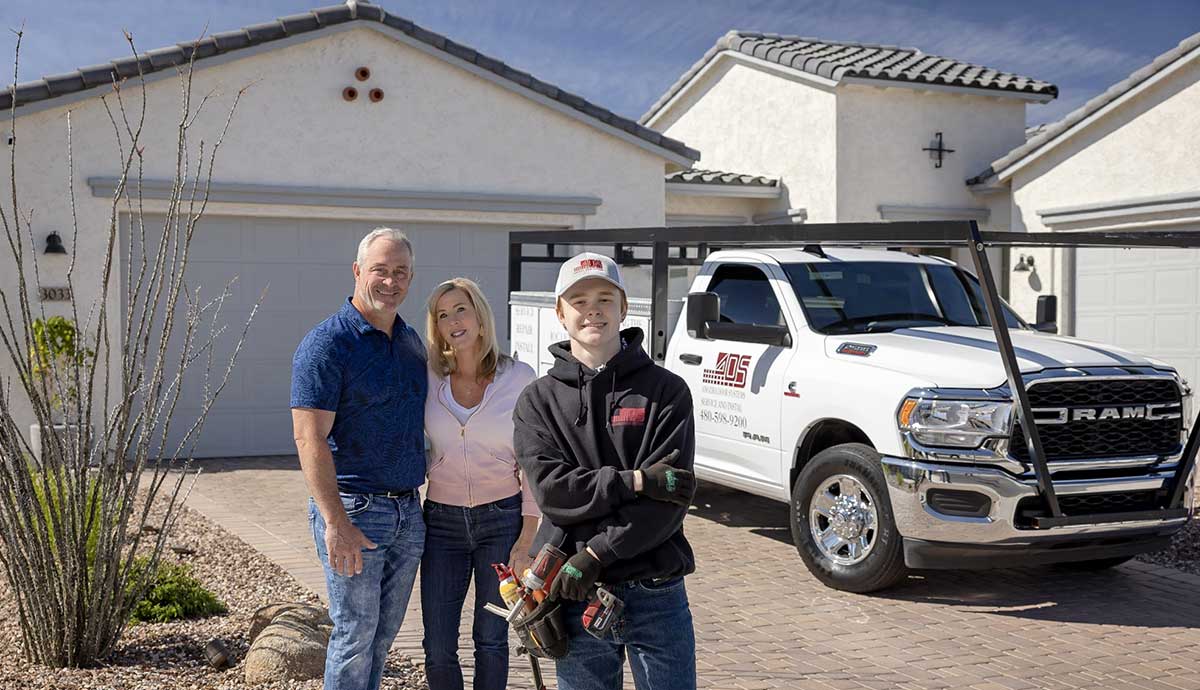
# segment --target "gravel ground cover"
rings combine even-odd
[[[1142,561],[1174,568],[1195,575],[1200,575],[1200,515],[1196,515],[1182,530],[1173,537],[1171,548],[1158,552],[1142,555],[1137,558]]]
[[[196,551],[192,554],[164,553],[164,559],[187,563],[200,581],[230,608],[228,614],[197,620],[155,624],[140,624],[128,627],[113,657],[103,667],[91,669],[47,669],[30,665],[23,661],[15,604],[5,578],[0,575],[0,687],[4,690],[240,690],[247,687],[262,690],[320,690],[321,680],[246,685],[241,662],[248,648],[247,634],[253,612],[261,605],[283,602],[304,602],[321,605],[318,599],[279,567],[234,536],[190,509],[184,509],[170,544]],[[385,690],[426,688],[423,674],[407,659],[393,651],[383,683]],[[222,672],[209,667],[203,656],[204,645],[213,638],[222,639],[240,664]]]

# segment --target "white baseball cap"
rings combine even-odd
[[[599,278],[607,281],[625,293],[625,287],[618,267],[612,258],[601,254],[590,252],[584,252],[573,257],[564,262],[560,268],[555,288],[556,297],[560,297],[570,288],[579,281],[590,278]]]

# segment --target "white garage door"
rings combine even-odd
[[[190,288],[200,286],[205,296],[212,297],[233,277],[238,278],[221,319],[230,327],[217,351],[218,361],[229,352],[255,300],[265,288],[266,294],[231,378],[210,414],[195,451],[195,457],[284,454],[294,453],[289,405],[291,362],[298,343],[308,330],[339,308],[353,290],[352,264],[359,239],[379,223],[296,219],[273,219],[207,216],[196,232],[187,274]],[[495,311],[500,335],[507,333],[507,233],[512,228],[477,225],[420,225],[399,223],[411,237],[417,258],[414,281],[400,315],[424,335],[424,301],[440,281],[462,274],[480,283]],[[196,417],[201,405],[202,370],[190,369],[170,434],[177,439]]]
[[[1174,366],[1195,386],[1200,383],[1200,250],[1166,249],[1079,249],[1076,254],[1076,334],[1081,337],[1112,344],[1161,359]]]

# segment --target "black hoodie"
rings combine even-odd
[[[535,553],[547,541],[572,554],[590,545],[603,566],[599,581],[609,583],[684,575],[694,572],[694,556],[681,528],[688,508],[639,496],[633,490],[633,470],[646,468],[678,448],[679,454],[673,465],[689,471],[693,470],[694,434],[691,393],[680,376],[654,364],[642,348],[642,330],[632,327],[621,332],[625,347],[598,372],[583,365],[571,354],[568,340],[549,347],[556,360],[550,372],[525,388],[514,410],[516,455],[544,517],[531,552]]]

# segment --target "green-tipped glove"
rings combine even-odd
[[[678,457],[678,450],[674,450],[661,460],[642,471],[642,494],[654,500],[670,502],[683,506],[690,505],[696,489],[695,477],[692,472],[673,467],[671,463]]]
[[[548,599],[560,598],[577,601],[585,601],[589,592],[595,583],[601,571],[601,563],[587,551],[583,550],[575,554],[562,566],[551,585]]]

